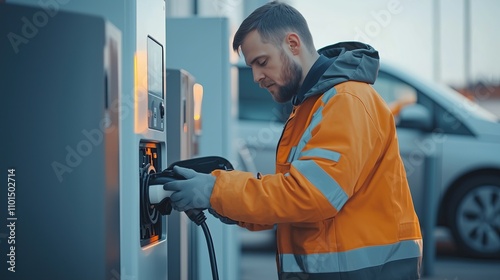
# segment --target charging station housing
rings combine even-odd
[[[12,217],[6,217],[6,208],[0,212],[3,221],[12,218],[15,225],[15,243],[0,242],[3,261],[8,247],[14,246],[15,258],[15,273],[10,272],[1,264],[0,279],[32,279],[39,278],[62,279],[112,279],[121,274],[120,241],[121,236],[120,225],[120,140],[119,112],[116,107],[120,92],[121,33],[116,27],[100,17],[63,12],[51,18],[43,9],[18,5],[0,4],[0,35],[0,52],[2,56],[0,67],[2,86],[1,118],[3,138],[1,167],[4,172],[8,169],[15,170],[15,209]],[[0,195],[2,202],[7,201],[3,190]]]
[[[2,39],[2,80],[8,81],[5,90],[6,102],[2,102],[2,120],[11,119],[2,130],[16,132],[2,148],[7,156],[2,163],[18,170],[19,184],[24,187],[17,190],[19,215],[23,220],[18,229],[19,255],[19,279],[28,279],[32,276],[59,279],[168,279],[167,218],[156,215],[145,206],[141,186],[141,171],[154,172],[166,167],[165,58],[165,0],[99,0],[77,1],[49,0],[9,0],[1,7],[26,5],[20,13],[7,12],[0,18],[3,39],[10,32],[26,33],[18,47],[18,53],[12,53],[12,44]],[[61,164],[58,178],[52,166],[53,161]]]
[[[168,116],[167,121],[167,161],[169,165],[179,161],[189,159],[197,155],[197,144],[198,136],[195,132],[194,109],[195,105],[194,94],[195,78],[188,72],[182,69],[170,69],[166,68],[166,81],[168,94],[166,100]],[[169,279],[190,280],[199,279],[197,275],[196,253],[198,241],[196,237],[197,226],[183,213],[173,211],[168,217],[168,257]]]

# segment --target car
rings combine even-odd
[[[457,246],[464,255],[475,257],[500,258],[500,122],[498,118],[475,103],[448,87],[425,80],[393,65],[381,64],[377,80],[373,86],[383,98],[394,113],[400,149],[417,214],[423,225],[423,220],[431,216],[438,226],[448,227]],[[240,167],[245,170],[265,174],[275,173],[275,158],[276,148],[284,124],[291,109],[291,104],[279,104],[273,101],[269,93],[254,83],[251,69],[242,64],[238,66],[239,85],[238,118],[237,132]],[[430,209],[435,209],[434,213],[425,213]]]

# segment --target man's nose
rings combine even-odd
[[[265,76],[261,71],[252,69],[254,81],[255,82],[259,84],[263,80]]]

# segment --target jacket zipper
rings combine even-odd
[[[278,159],[278,155],[277,157],[279,146],[287,126],[290,120],[294,118],[296,110],[298,106],[293,106],[292,112],[291,113],[289,117],[285,123],[281,134],[279,140],[277,144],[275,156],[276,160]]]

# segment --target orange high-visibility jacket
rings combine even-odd
[[[276,164],[276,174],[265,175],[258,179],[246,171],[213,171],[216,180],[210,201],[213,209],[220,214],[240,222],[240,226],[253,230],[269,229],[276,225],[278,253],[277,260],[280,279],[418,279],[422,253],[422,241],[418,219],[415,212],[399,150],[393,115],[386,104],[369,83],[373,83],[378,71],[378,53],[369,46],[353,49],[341,46],[339,54],[313,88],[307,92],[303,101],[295,107],[286,124],[278,146]]]

